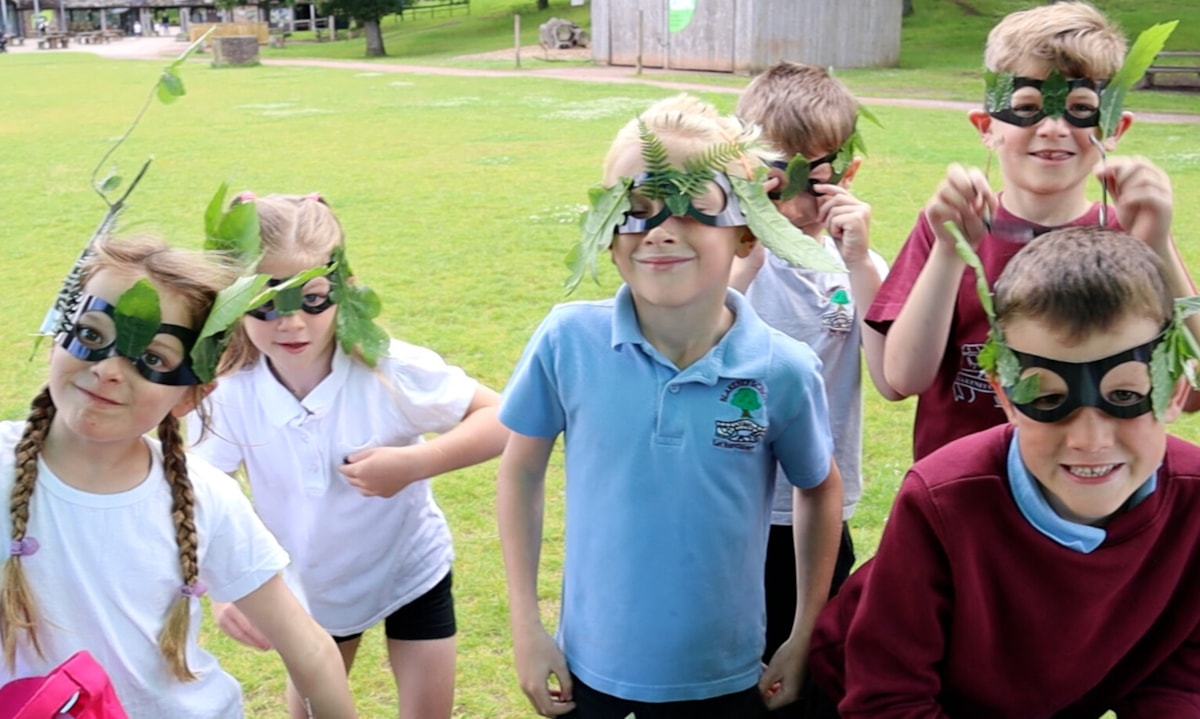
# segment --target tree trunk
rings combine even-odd
[[[386,56],[379,20],[377,19],[363,20],[363,28],[365,32],[366,44],[366,57],[381,57]]]
[[[536,7],[537,10],[544,10],[548,9],[549,4],[549,0],[537,0]]]
[[[903,7],[902,16],[905,17],[911,16],[914,12],[913,4],[913,0],[903,0]]]

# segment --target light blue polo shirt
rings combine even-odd
[[[720,343],[682,372],[646,341],[640,330],[629,290],[623,286],[612,300],[571,303],[555,307],[535,332],[505,390],[499,417],[514,432],[547,439],[564,432],[566,487],[566,552],[558,638],[572,671],[595,690],[627,699],[654,702],[705,699],[747,689],[757,683],[764,640],[763,570],[776,461],[793,484],[804,489],[819,485],[830,469],[832,443],[819,361],[811,349],[764,324],[741,295],[729,290],[726,302],[737,318]]]

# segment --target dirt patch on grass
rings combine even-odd
[[[592,60],[592,49],[588,47],[577,47],[562,49],[548,49],[536,44],[524,46],[520,49],[520,58],[525,59],[537,59],[551,62],[560,61],[569,61],[586,62]],[[456,56],[457,60],[514,60],[514,48],[475,54]]]

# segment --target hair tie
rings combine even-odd
[[[322,196],[319,192],[313,192],[306,195],[305,194],[305,198],[319,203],[326,204]]]
[[[181,595],[190,598],[198,598],[202,596],[206,593],[207,589],[206,585],[201,581],[197,580],[191,584],[186,584],[181,587]]]
[[[244,191],[235,196],[235,204],[253,202],[257,199],[255,194],[251,191]]]
[[[10,555],[15,556],[30,556],[37,552],[39,548],[39,543],[35,538],[27,536],[19,540],[13,540],[10,545]]]

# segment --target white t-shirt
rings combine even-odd
[[[335,470],[347,455],[375,446],[406,446],[422,442],[424,433],[444,433],[460,423],[478,388],[477,382],[430,350],[394,340],[374,369],[336,349],[330,374],[302,400],[297,399],[274,376],[265,360],[221,379],[208,400],[212,427],[194,451],[230,473],[244,462],[257,511],[294,560],[288,581],[298,582],[313,617],[330,633],[339,637],[364,631],[436,585],[448,573],[453,557],[450,530],[426,480],[416,481],[391,498],[365,497]],[[200,436],[193,416],[189,436]]]
[[[862,494],[862,375],[860,314],[867,308],[856,308],[850,293],[849,273],[822,272],[796,267],[768,252],[763,265],[747,290],[746,297],[767,324],[809,345],[821,359],[835,449],[834,455],[843,480],[843,522],[851,517]],[[771,522],[777,525],[790,525],[792,510],[791,488],[779,470]],[[886,277],[889,268],[881,256],[869,249],[869,256],[881,278]],[[824,248],[833,257],[841,259],[832,239],[824,236]]]
[[[80,649],[87,649],[107,671],[130,719],[228,719],[242,716],[241,686],[197,642],[202,612],[199,601],[192,602],[187,662],[200,679],[184,683],[171,675],[156,641],[183,583],[171,507],[171,491],[163,474],[160,444],[147,437],[153,463],[145,482],[118,494],[91,494],[66,485],[40,461],[26,536],[36,539],[40,548],[22,560],[42,621],[37,632],[45,659],[24,643],[18,645],[15,672],[0,664],[0,684],[18,678],[43,675]],[[237,482],[200,459],[188,456],[188,473],[194,490],[200,576],[213,600],[233,601],[250,594],[282,570],[289,558],[259,520]],[[14,449],[25,423],[4,422],[0,424],[0,537],[11,538],[9,500],[14,479]]]

